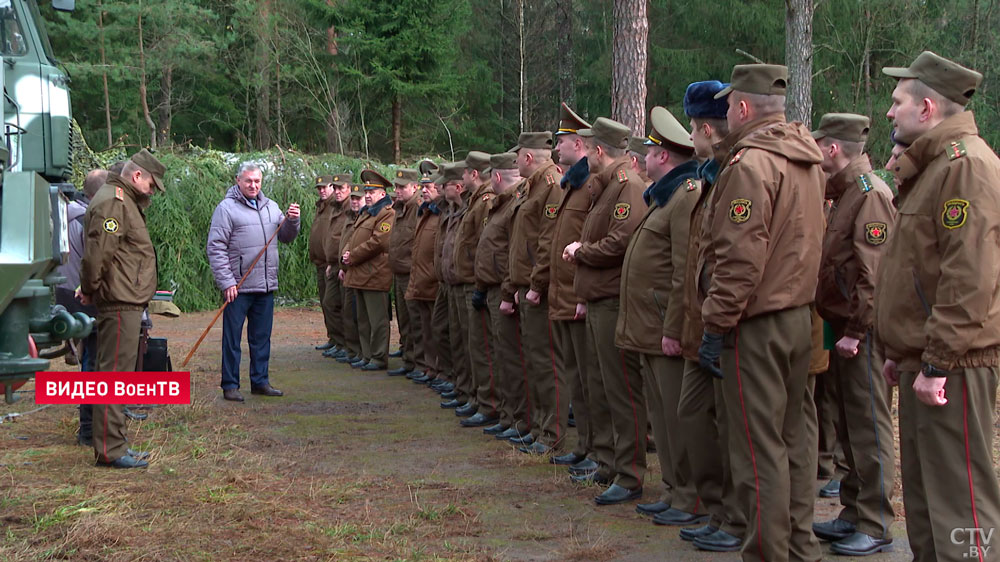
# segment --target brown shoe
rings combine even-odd
[[[253,387],[251,389],[251,394],[257,395],[272,396],[272,397],[283,396],[283,392],[270,386],[269,384]]]
[[[237,388],[230,389],[224,389],[223,394],[224,399],[230,401],[243,402],[244,398]]]

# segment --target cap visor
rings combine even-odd
[[[730,94],[733,90],[733,86],[728,86],[723,89],[714,95],[713,99],[720,99]]]
[[[818,140],[824,138],[826,135],[826,133],[820,130],[815,131],[811,132],[811,134],[814,140]]]
[[[592,137],[594,136],[593,129],[589,128],[585,129],[581,129],[577,131],[577,135],[583,137]]]
[[[153,176],[153,180],[156,187],[159,191],[164,192],[166,191],[161,179],[154,175]]]
[[[883,73],[889,76],[897,78],[916,78],[918,77],[907,68],[901,67],[884,67],[882,70]]]

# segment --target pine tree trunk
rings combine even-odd
[[[151,117],[147,96],[147,81],[143,37],[142,17],[143,18],[141,0],[139,5],[138,26],[138,40],[140,60],[140,82],[139,87],[140,101],[144,119],[150,131],[150,148],[155,150],[157,147],[157,128]]]
[[[255,98],[256,102],[255,115],[257,148],[264,149],[270,148],[274,141],[274,136],[271,129],[270,91],[271,87],[271,55],[269,43],[265,33],[257,35],[257,42],[255,48],[255,60],[257,71],[255,88],[256,94]],[[264,0],[261,4],[261,30],[270,30],[268,23],[270,15],[270,0]]]
[[[158,109],[159,119],[159,127],[157,130],[159,146],[166,146],[170,144],[172,119],[172,66],[168,66],[163,69],[163,74],[161,78],[161,102]]]
[[[107,133],[107,148],[110,149],[113,142],[110,106],[106,56],[104,42],[104,29],[103,16],[104,14],[102,2],[98,1],[99,44],[102,70],[102,74],[105,116]]]
[[[613,10],[612,83],[612,119],[626,125],[636,134],[643,135],[645,131],[646,72],[648,41],[647,0],[615,0]]]
[[[786,117],[791,121],[802,121],[808,128],[811,124],[812,101],[811,96],[812,74],[812,28],[814,8],[814,0],[786,0],[786,62],[789,72],[789,81],[787,93]]]
[[[525,44],[524,21],[524,0],[517,0],[518,10],[519,66],[519,123],[520,131],[524,131],[526,122],[525,106],[526,102],[525,77]]]
[[[394,99],[392,106],[392,123],[393,145],[393,162],[398,165],[401,161],[401,129],[402,125],[401,96],[397,95]]]
[[[574,80],[575,74],[573,46],[573,0],[556,0],[557,16],[557,27],[559,31],[557,35],[557,48],[559,61],[559,99],[571,106],[575,106],[575,85]]]

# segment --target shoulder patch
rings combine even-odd
[[[486,202],[490,201],[493,197],[493,194],[489,193],[482,195],[482,201]]]
[[[865,224],[865,236],[866,240],[870,245],[877,246],[885,243],[887,236],[887,224],[883,222],[870,222]]]
[[[861,192],[865,193],[869,192],[874,188],[867,174],[863,174],[858,176],[856,180]]]
[[[964,141],[959,140],[957,141],[952,141],[946,149],[946,153],[948,156],[949,160],[954,160],[962,157],[967,154],[967,150]]]
[[[751,215],[751,208],[752,204],[751,200],[743,198],[739,198],[731,201],[729,217],[732,222],[739,224],[748,221]]]
[[[115,198],[119,200],[124,200],[124,192],[122,187],[116,186],[115,191]]]
[[[617,177],[620,182],[624,183],[628,181],[628,176],[624,169],[619,169],[617,173]]]
[[[558,214],[558,205],[554,204],[547,204],[544,208],[544,214],[545,218],[550,219],[555,219]]]
[[[956,229],[964,225],[967,219],[967,212],[970,205],[969,201],[961,199],[952,199],[945,202],[941,218],[942,224],[946,229]]]
[[[546,184],[549,186],[553,186],[557,183],[556,182],[553,175],[551,173],[547,173],[545,177]]]
[[[735,154],[730,161],[728,165],[733,165],[739,162],[742,158],[745,153],[748,149],[747,147],[744,147]]]
[[[615,205],[613,212],[613,218],[617,220],[623,220],[627,219],[630,213],[630,204],[626,203],[619,203]],[[619,173],[622,174],[621,170]]]
[[[686,191],[690,192],[696,190],[698,186],[696,182],[689,178],[686,180],[685,187]]]
[[[114,218],[107,218],[103,223],[103,227],[105,231],[112,234],[116,233],[119,229],[119,222]]]
[[[382,232],[389,232],[391,231],[392,225],[388,222],[382,222],[379,226],[379,230]]]

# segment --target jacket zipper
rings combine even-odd
[[[264,268],[265,292],[269,292],[268,278],[267,273],[267,238],[266,230],[261,214],[261,210],[258,203],[257,211],[259,220],[262,228],[263,239],[265,243],[264,254],[265,263]]]

